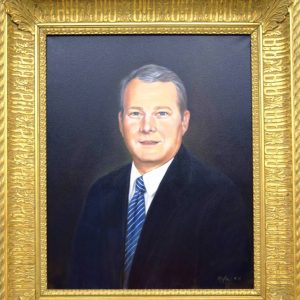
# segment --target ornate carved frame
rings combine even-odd
[[[216,0],[207,1],[201,0],[85,0],[0,0],[0,196],[0,299],[69,299],[73,298],[88,299],[100,296],[104,299],[117,298],[131,299],[144,297],[148,299],[172,299],[300,299],[300,77],[300,0],[230,0],[226,1]],[[255,265],[255,287],[251,290],[143,290],[136,291],[96,290],[83,291],[77,290],[48,290],[46,266],[46,183],[45,179],[46,161],[45,154],[46,120],[45,41],[48,34],[121,34],[151,33],[167,34],[251,34],[253,112],[254,221]]]

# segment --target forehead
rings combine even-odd
[[[139,79],[135,78],[128,83],[124,92],[124,97],[125,105],[137,102],[141,104],[151,103],[155,104],[159,104],[161,101],[161,104],[178,104],[178,96],[177,89],[174,83],[170,82],[159,82],[161,81],[153,82],[146,82]]]

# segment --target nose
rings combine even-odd
[[[144,133],[148,133],[156,131],[156,126],[154,117],[151,115],[147,115],[145,114],[141,121],[140,131]]]

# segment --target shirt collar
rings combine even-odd
[[[173,158],[161,166],[144,174],[143,177],[144,182],[146,190],[146,191],[150,197],[154,197],[155,194],[158,188],[160,183],[164,176],[168,168],[172,162],[174,158]],[[134,163],[132,163],[130,181],[130,195],[133,195],[136,179],[141,176]]]

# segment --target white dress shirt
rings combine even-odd
[[[151,171],[144,174],[143,177],[144,184],[146,189],[146,193],[144,194],[145,202],[145,213],[147,214],[149,208],[155,195],[158,188],[168,168],[172,162],[173,158],[163,165]],[[141,176],[141,175],[135,166],[134,163],[132,163],[130,179],[129,196],[129,202],[133,196],[135,191],[135,187],[136,179]]]

